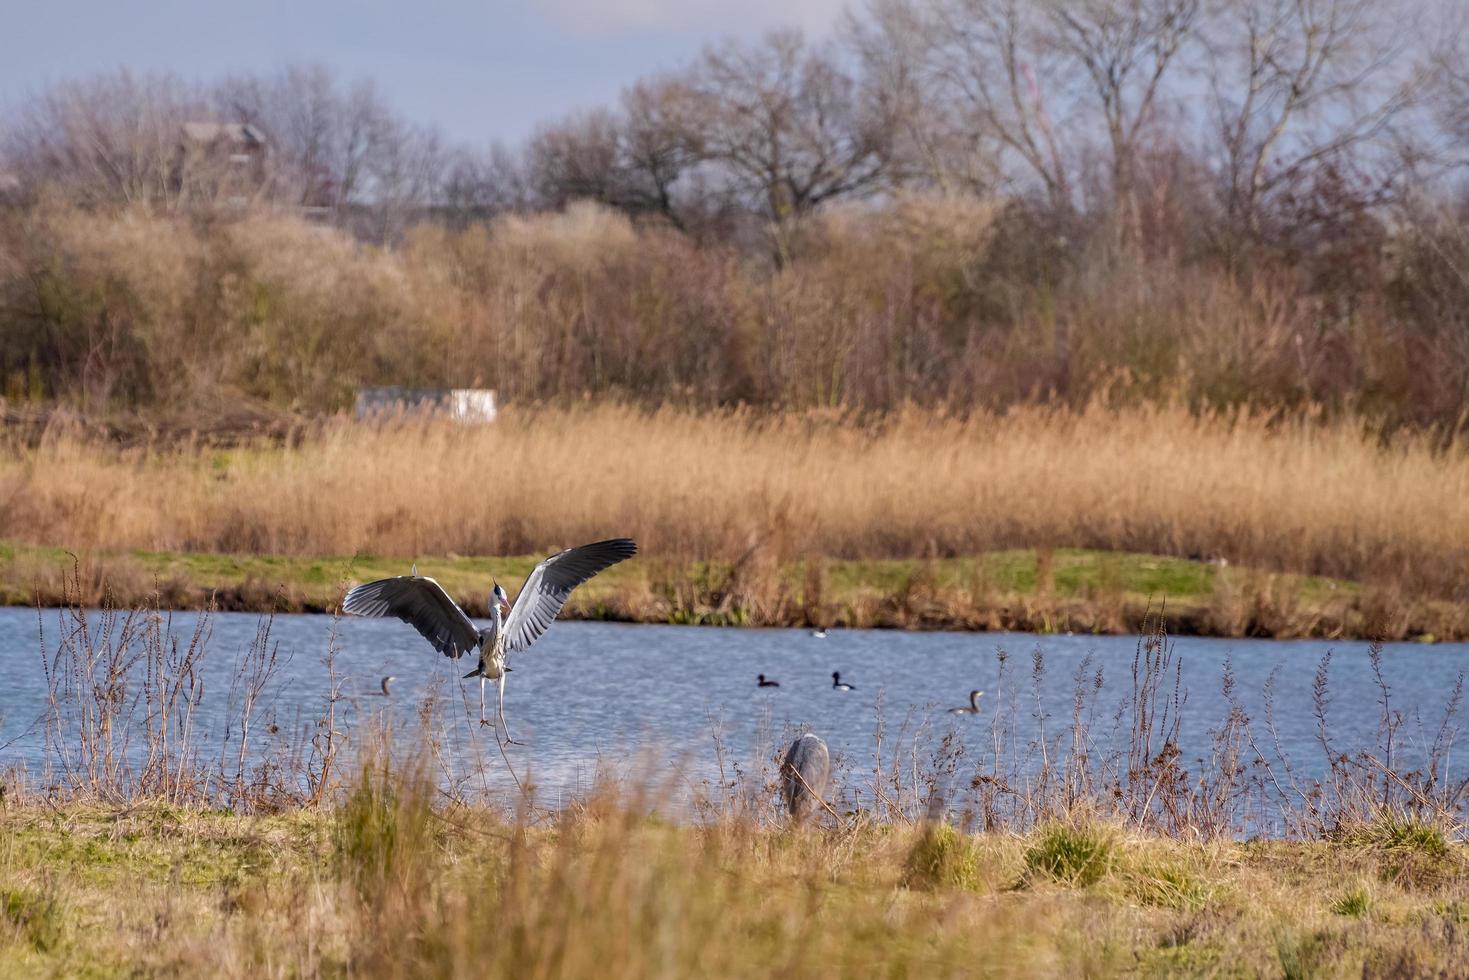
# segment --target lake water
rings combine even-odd
[[[969,769],[993,756],[996,711],[1013,727],[1006,756],[1023,767],[1039,756],[1042,725],[1048,739],[1069,729],[1078,686],[1089,693],[1087,710],[1098,752],[1118,737],[1118,708],[1131,694],[1136,637],[834,631],[822,639],[801,631],[558,622],[531,651],[513,658],[505,702],[511,733],[527,744],[508,747],[508,760],[521,779],[533,778],[543,799],[554,801],[588,789],[599,771],[629,771],[638,758],[685,769],[696,778],[712,778],[719,770],[714,741],[717,732],[727,769],[759,767],[798,730],[812,729],[828,740],[848,784],[871,782],[882,718],[884,762],[895,752],[926,753],[947,734],[964,746]],[[477,725],[478,681],[460,679],[473,663],[439,657],[406,623],[292,614],[276,617],[270,631],[282,662],[261,696],[257,718],[291,730],[319,717],[330,689],[326,656],[334,641],[341,692],[339,728],[349,734],[371,719],[419,736],[420,704],[436,691],[441,709],[430,733],[441,739],[455,777],[469,771],[490,792],[511,785],[492,730]],[[1301,773],[1318,774],[1325,768],[1312,692],[1319,658],[1334,650],[1329,676],[1328,727],[1334,750],[1352,752],[1377,745],[1381,695],[1363,642],[1229,640],[1185,638],[1171,640],[1180,671],[1181,744],[1186,760],[1204,756],[1210,732],[1229,712],[1220,688],[1224,663],[1231,661],[1240,705],[1260,725],[1265,717],[1267,685],[1273,688],[1274,744]],[[47,689],[36,610],[4,609],[0,611],[0,766],[43,772],[47,747],[38,721],[47,711]],[[1405,713],[1397,761],[1422,760],[1459,677],[1469,664],[1469,644],[1389,644],[1382,655],[1391,709]],[[205,691],[197,726],[205,738],[220,735],[235,664],[256,638],[261,616],[223,613],[212,616],[203,671]],[[65,616],[53,610],[39,614],[49,654],[67,628]],[[986,691],[979,717],[950,716],[974,687]],[[179,612],[168,622],[171,634],[185,644],[199,617]],[[396,675],[392,698],[373,697],[382,675]],[[1448,775],[1463,779],[1469,768],[1450,756]],[[757,688],[758,673],[779,680],[780,688]],[[833,690],[832,670],[857,690]],[[1034,673],[1037,650],[1045,668]],[[493,718],[494,686],[487,690]]]

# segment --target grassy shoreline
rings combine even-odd
[[[966,833],[947,825],[866,823],[802,830],[756,825],[729,816],[703,826],[670,824],[637,807],[593,800],[545,822],[528,822],[479,807],[442,809],[368,783],[333,808],[248,816],[141,801],[128,805],[10,803],[0,812],[0,971],[9,976],[69,975],[648,976],[1041,975],[1454,975],[1469,956],[1469,853],[1434,833],[1321,841],[1185,842],[1087,821],[1047,824],[1026,833]]]
[[[926,560],[816,560],[808,562],[679,562],[649,557],[610,569],[575,593],[564,614],[567,618],[710,625],[985,630],[1129,634],[1141,631],[1148,613],[1164,608],[1170,632],[1184,635],[1454,641],[1469,638],[1469,608],[1460,603],[1406,597],[1397,591],[1330,578],[1275,573],[1164,556],[1072,549],[1011,549],[968,557]],[[411,561],[367,556],[318,558],[147,551],[70,553],[64,549],[0,542],[0,605],[60,605],[70,598],[126,606],[155,602],[171,609],[217,608],[245,612],[332,612],[348,584],[408,571]],[[450,557],[421,559],[418,571],[436,578],[474,614],[483,614],[489,584],[495,576],[514,589],[538,560],[534,556]]]

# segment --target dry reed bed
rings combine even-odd
[[[1193,414],[1181,408],[1088,409],[1075,413],[1030,408],[961,419],[910,410],[869,425],[834,416],[680,412],[601,405],[582,409],[509,412],[494,426],[475,429],[421,423],[370,427],[341,422],[324,423],[287,448],[264,445],[225,451],[168,446],[125,450],[57,430],[32,448],[11,444],[0,459],[0,538],[80,549],[153,549],[319,555],[364,553],[407,558],[449,554],[524,554],[616,533],[636,536],[648,557],[737,559],[753,552],[777,561],[814,555],[849,558],[927,557],[1018,546],[1069,546],[1225,558],[1255,567],[1349,578],[1396,587],[1415,595],[1462,599],[1469,577],[1469,457],[1458,447],[1439,452],[1421,435],[1380,440],[1356,425]]]

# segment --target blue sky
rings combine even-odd
[[[681,65],[706,43],[728,33],[751,37],[775,26],[799,26],[814,38],[829,34],[843,7],[841,0],[566,0],[487,2],[468,0],[273,0],[232,3],[197,0],[0,0],[0,111],[6,111],[52,82],[124,67],[140,72],[172,72],[188,80],[207,81],[232,72],[270,72],[291,62],[322,62],[346,78],[373,77],[387,101],[411,120],[438,124],[451,139],[477,145],[520,139],[539,121],[573,109],[609,103],[625,84],[644,74]]]

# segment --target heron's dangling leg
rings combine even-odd
[[[499,695],[499,720],[507,743],[516,744],[523,744],[513,739],[510,735],[504,712],[504,691],[506,678],[503,673],[498,681]]]
[[[485,691],[486,677],[482,674],[480,678],[481,682],[480,701],[480,722],[481,726],[486,726],[491,723],[485,718]]]

